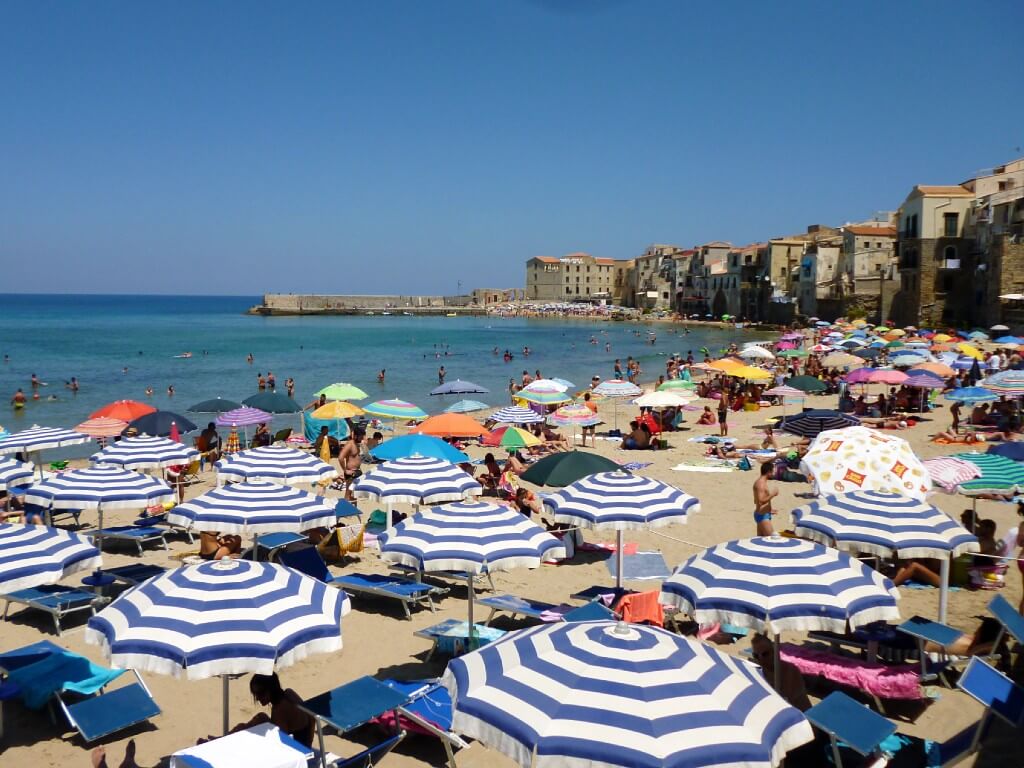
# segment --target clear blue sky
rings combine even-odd
[[[809,223],[843,223],[897,207],[913,183],[953,183],[1023,153],[1024,2],[697,2],[374,0],[360,3],[212,2],[8,2],[0,15],[0,267],[5,290],[256,294],[266,291],[375,292],[454,292],[457,286],[522,286],[526,258],[579,250],[626,259],[654,241],[689,246],[716,238],[742,243],[800,231]]]

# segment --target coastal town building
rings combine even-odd
[[[677,258],[685,249],[673,245],[655,244],[645,249],[643,253],[634,260],[631,275],[632,291],[632,301],[627,300],[628,305],[647,310],[670,310],[674,305],[677,277]]]
[[[855,307],[864,312],[867,317],[881,321],[888,318],[892,299],[898,287],[895,251],[897,230],[894,213],[872,221],[846,225],[841,228],[843,240],[830,297],[836,300],[835,316],[846,315]]]
[[[478,288],[472,290],[471,294],[472,298],[472,303],[476,306],[486,307],[492,305],[512,303],[524,300],[526,291],[521,288],[507,288],[503,289],[487,288]]]
[[[713,241],[699,246],[695,249],[696,253],[690,257],[689,268],[690,285],[681,299],[681,313],[703,315],[717,312],[713,305],[716,292],[724,286],[725,260],[732,247],[731,243],[724,241]],[[719,306],[727,307],[724,296],[719,301]],[[722,312],[729,312],[726,307]]]
[[[916,185],[899,208],[898,257],[900,288],[894,300],[891,315],[894,322],[900,325],[947,326],[967,319],[969,305],[973,299],[973,260],[974,242],[967,234],[967,221],[975,195],[963,185]]]
[[[562,257],[538,256],[528,260],[526,266],[526,278],[525,299],[533,301],[577,301],[615,303],[615,292],[617,285],[621,286],[624,272],[628,269],[628,263],[608,258],[595,257],[587,253],[577,252]]]

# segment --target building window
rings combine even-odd
[[[944,236],[947,237],[958,237],[958,226],[959,214],[955,212],[948,212],[943,214]]]
[[[943,259],[947,261],[957,259],[957,247],[949,245],[945,247],[943,251]]]
[[[953,272],[948,272],[942,275],[942,291],[947,293],[954,290],[954,284],[955,276]]]

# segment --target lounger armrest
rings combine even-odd
[[[874,752],[885,739],[896,731],[895,724],[843,693],[836,691],[805,712],[807,720],[832,738],[840,740],[862,755],[868,755]]]

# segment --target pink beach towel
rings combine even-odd
[[[870,694],[887,699],[918,700],[922,698],[918,667],[914,665],[889,665],[873,664],[823,651],[803,647],[788,643],[784,643],[779,646],[781,660],[794,664],[805,675],[819,675],[832,682],[856,688]]]

